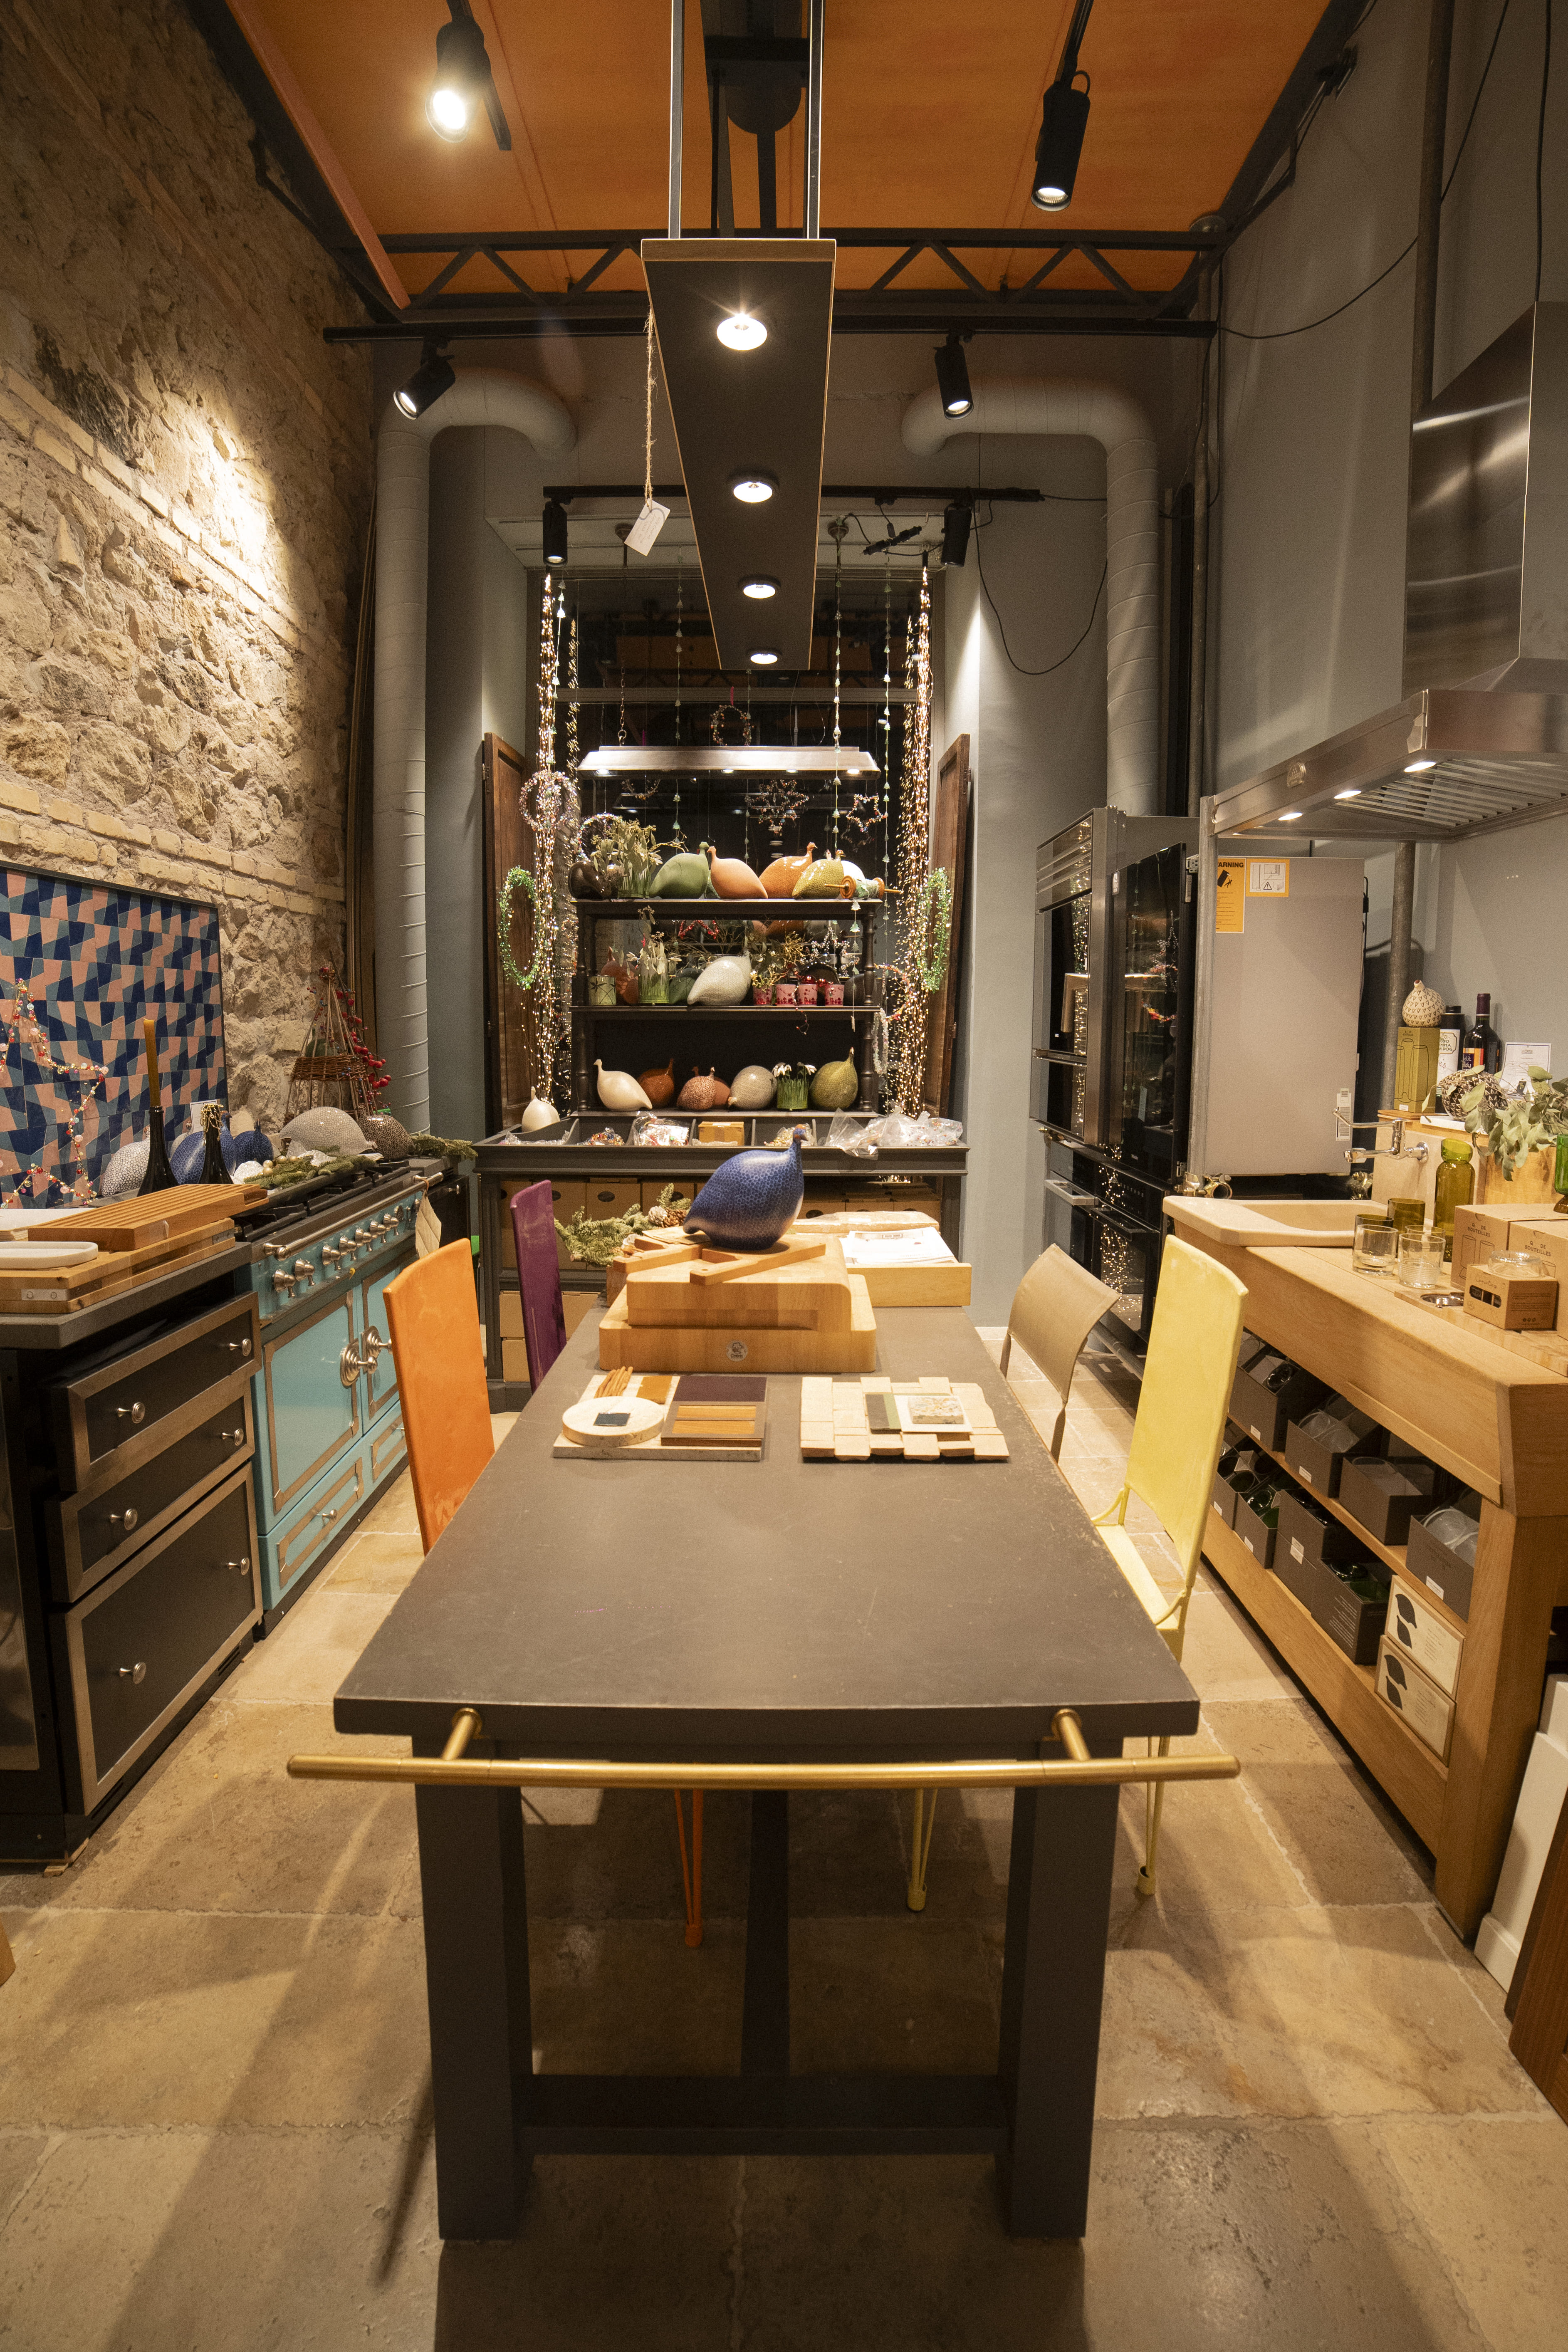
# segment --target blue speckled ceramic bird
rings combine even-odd
[[[800,1138],[794,1136],[786,1152],[760,1148],[741,1151],[721,1165],[699,1190],[684,1222],[685,1234],[697,1234],[725,1249],[759,1250],[773,1246],[797,1215],[805,1194]]]

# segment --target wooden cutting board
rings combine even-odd
[[[20,1273],[0,1273],[0,1315],[64,1315],[99,1303],[104,1298],[181,1265],[223,1250],[233,1242],[233,1226],[226,1220],[179,1237],[154,1242],[136,1250],[100,1251],[93,1260],[79,1266]]]
[[[703,1251],[700,1258],[669,1251],[628,1261],[624,1290],[615,1304],[625,1305],[627,1321],[634,1328],[689,1328],[715,1331],[762,1328],[847,1334],[853,1324],[851,1288],[840,1243],[834,1237],[812,1238],[813,1255],[784,1257],[775,1267],[759,1254],[754,1270],[717,1281],[700,1279],[710,1265],[728,1269],[739,1254]],[[702,1358],[679,1368],[724,1370],[723,1359]]]
[[[234,1218],[243,1210],[266,1200],[266,1186],[232,1184],[183,1185],[119,1202],[105,1202],[50,1224],[49,1239],[93,1242],[100,1251],[136,1251],[163,1241],[177,1239]]]
[[[722,1326],[636,1326],[628,1320],[626,1290],[609,1307],[599,1324],[599,1362],[605,1370],[625,1365],[637,1371],[792,1372],[870,1371],[875,1369],[877,1326],[863,1279],[847,1276],[850,1314],[849,1327],[842,1329]],[[745,1296],[747,1282],[720,1285],[718,1297]]]

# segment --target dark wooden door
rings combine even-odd
[[[939,762],[931,865],[933,871],[940,867],[947,873],[951,887],[951,936],[942,985],[929,1000],[923,1103],[938,1116],[947,1117],[951,1106],[962,952],[966,841],[970,794],[970,740],[966,732],[956,737]]]

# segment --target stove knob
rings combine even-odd
[[[271,1276],[273,1287],[287,1296],[291,1294],[296,1285],[296,1278],[292,1274],[280,1270],[273,1270]]]
[[[333,1265],[349,1257],[353,1254],[346,1248],[337,1248],[329,1244],[322,1246],[321,1255],[323,1265]]]
[[[301,1256],[295,1260],[292,1271],[295,1276],[307,1287],[312,1287],[317,1270],[311,1261],[308,1258]]]

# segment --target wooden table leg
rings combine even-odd
[[[516,2231],[529,2162],[517,2153],[513,2104],[527,2105],[532,2062],[521,1803],[519,1791],[421,1788],[416,1790],[434,2099],[438,2226],[442,2239],[474,2240],[510,2238]]]
[[[1046,1792],[1020,1789],[1015,1792],[998,2069],[1010,2137],[997,2163],[1006,2225],[1012,2235],[1044,2238],[1081,2238],[1086,2223],[1106,1945],[1118,1807],[1116,1788]]]

